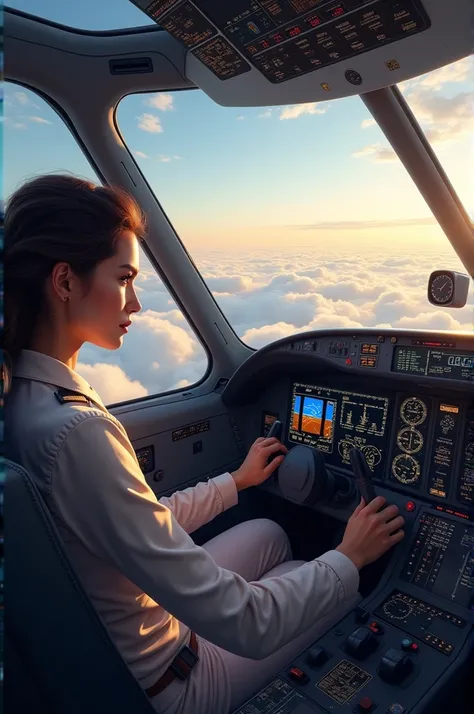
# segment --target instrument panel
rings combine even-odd
[[[323,456],[328,469],[351,475],[350,451],[354,446],[363,452],[376,482],[385,487],[442,505],[474,510],[474,338],[447,335],[439,339],[426,339],[413,335],[376,335],[367,331],[360,335],[343,334],[284,341],[277,349],[294,355],[295,367],[288,372],[286,405],[278,413],[285,426],[284,439],[287,446],[304,445],[316,448]],[[264,414],[268,429],[277,410]],[[305,372],[297,367],[300,358],[305,367]],[[309,365],[314,358],[314,371]]]
[[[424,394],[363,392],[335,388],[325,385],[293,382],[290,400],[291,404],[286,437],[288,444],[301,444],[314,447],[322,453],[327,465],[345,470],[351,470],[349,454],[352,447],[359,448],[364,454],[375,479],[397,488],[422,494],[431,499],[474,507],[474,411],[467,400],[432,397]]]

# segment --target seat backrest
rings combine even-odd
[[[5,618],[6,638],[15,654],[15,662],[22,662],[25,675],[24,687],[36,683],[48,705],[49,714],[103,714],[108,711],[117,714],[151,714],[155,710],[113,643],[102,621],[85,592],[70,563],[58,531],[45,502],[28,473],[18,465],[5,460],[5,542],[6,546],[5,569]],[[6,652],[6,682],[9,676],[8,646]],[[17,671],[12,683],[23,686]],[[11,701],[15,698],[9,686]]]

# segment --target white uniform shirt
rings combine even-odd
[[[188,641],[190,628],[207,640],[231,652],[254,659],[266,657],[303,632],[344,599],[355,595],[360,575],[350,559],[334,550],[284,575],[248,584],[241,576],[218,566],[207,552],[195,544],[189,534],[239,501],[233,477],[228,473],[159,501],[146,482],[122,423],[107,411],[99,396],[80,375],[55,358],[24,349],[14,371],[13,386],[5,407],[6,455],[29,471],[51,510],[72,563],[84,587],[125,661],[145,689],[153,685],[168,667],[180,646]],[[88,397],[84,402],[61,403],[54,394],[60,387]]]

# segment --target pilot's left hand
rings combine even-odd
[[[251,447],[246,458],[240,467],[236,471],[231,474],[239,491],[249,487],[258,485],[265,481],[282,463],[288,451],[286,447],[275,437],[268,438],[260,437],[254,443]],[[278,456],[268,463],[270,456],[278,452],[284,452]]]

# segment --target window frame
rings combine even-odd
[[[193,336],[201,346],[207,359],[207,366],[203,375],[199,380],[183,387],[163,391],[132,399],[115,402],[106,405],[107,409],[111,410],[119,407],[133,405],[174,395],[188,396],[189,392],[203,385],[210,378],[214,365],[214,360],[211,350],[185,308],[183,303],[166,276],[161,270],[154,256],[145,239],[140,241],[141,247],[152,267],[183,315],[192,332]],[[62,106],[43,91],[36,88],[25,82],[6,78],[3,86],[10,85],[20,87],[30,91],[45,102],[58,116],[63,122],[99,180],[105,187],[110,185],[97,165],[87,147],[78,134],[69,116]],[[180,242],[188,258],[193,265],[202,282],[232,331],[236,334],[214,298],[192,258],[182,242],[167,215],[163,212],[175,235]],[[158,207],[162,211],[161,205],[135,160],[127,144],[123,139],[121,132],[118,132],[128,153],[136,165]],[[124,95],[114,107],[113,118],[116,130],[118,131],[118,125],[116,121],[117,108],[124,97],[129,95]],[[190,91],[184,88],[177,90],[165,90],[168,91]],[[18,14],[25,14],[18,11]],[[249,350],[256,351],[249,347]],[[237,339],[241,341],[237,334]]]

